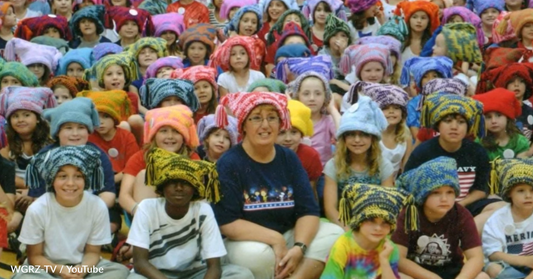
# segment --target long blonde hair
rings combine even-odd
[[[350,167],[351,161],[350,151],[346,148],[345,135],[344,133],[337,142],[334,161],[337,172],[336,174],[338,178],[347,178],[351,175],[352,171]],[[368,168],[368,174],[371,176],[379,172],[379,163],[381,156],[381,149],[379,143],[379,139],[375,135],[371,135],[372,139],[371,145],[366,154],[366,161]]]

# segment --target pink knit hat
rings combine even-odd
[[[218,98],[218,85],[216,81],[217,72],[213,67],[201,66],[195,66],[182,70],[176,70],[171,74],[171,78],[173,78],[189,80],[195,84],[200,81],[204,80],[210,83],[213,88],[214,93]]]
[[[154,37],[160,37],[161,34],[166,31],[172,31],[176,33],[177,37],[185,30],[183,19],[183,15],[176,13],[171,12],[171,13],[156,15],[152,17],[152,21],[155,28],[155,32]]]
[[[62,55],[57,48],[49,46],[32,43],[19,38],[11,38],[6,45],[4,54],[4,58],[8,61],[19,61],[26,66],[33,64],[40,63],[45,65],[51,72],[51,73],[55,72],[60,58],[62,58]]]
[[[507,14],[510,12],[502,11],[494,22],[493,24],[492,33],[492,37],[493,43],[498,43],[514,39],[517,37],[515,32],[511,24],[507,24],[507,27],[504,34],[503,35],[498,32],[498,28],[497,28],[504,19]]]
[[[229,15],[231,9],[237,7],[239,8],[250,5],[257,4],[257,1],[253,0],[224,0],[221,6],[220,12],[219,14],[221,19],[228,19]]]
[[[27,110],[32,111],[40,115],[43,112],[44,108],[53,108],[57,106],[57,102],[51,89],[44,87],[39,87],[35,88],[29,87],[7,87],[1,92],[3,92],[0,96],[0,115],[4,115],[7,120],[16,110]],[[4,125],[1,122],[0,125]]]
[[[278,113],[281,121],[281,126],[280,130],[286,130],[291,128],[291,123],[287,107],[288,101],[287,96],[282,94],[267,92],[252,92],[250,93],[242,93],[228,94],[222,98],[216,111],[216,122],[218,127],[223,128],[227,127],[229,124],[228,117],[225,107],[228,107],[238,120],[238,129],[240,134],[242,134],[242,130],[243,124],[251,111],[256,107],[260,105],[266,105],[266,104],[274,106]]]
[[[359,76],[361,70],[366,63],[371,62],[378,62],[382,64],[385,69],[385,74],[389,75],[393,73],[392,62],[390,58],[390,52],[388,47],[384,45],[380,44],[366,44],[364,45],[356,45],[350,46],[346,48],[339,64],[339,67],[345,75],[351,73],[352,66],[356,66],[356,76]]]
[[[160,128],[164,126],[169,126],[177,130],[182,136],[186,145],[192,149],[194,149],[199,145],[199,141],[196,129],[196,125],[194,124],[193,113],[186,105],[177,105],[173,106],[153,109],[148,111],[145,116],[144,133],[144,143],[150,143]]]
[[[261,62],[257,58],[254,47],[255,40],[251,37],[247,36],[238,36],[238,35],[229,38],[222,44],[217,47],[215,51],[211,55],[209,63],[209,66],[215,68],[219,67],[225,72],[230,70],[230,57],[231,51],[234,46],[242,46],[248,54],[249,64],[250,69],[259,70]]]

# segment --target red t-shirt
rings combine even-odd
[[[209,11],[207,7],[203,4],[199,2],[195,1],[187,5],[183,5],[180,1],[174,3],[167,6],[167,12],[175,12],[183,15],[184,17],[183,21],[186,29],[196,24],[201,23],[210,23],[209,16]]]
[[[316,54],[316,52],[323,47],[323,41],[318,38],[312,33],[312,44],[313,50]]]
[[[321,176],[323,169],[319,153],[313,148],[309,146],[304,144],[299,144],[298,148],[296,153],[302,164],[308,176],[310,181],[316,181]]]
[[[132,115],[133,114],[137,114],[140,112],[138,111],[139,105],[139,96],[135,93],[131,92],[127,92],[127,94],[131,102],[133,109]]]
[[[146,169],[146,165],[144,157],[144,150],[142,149],[138,151],[127,161],[125,168],[124,167],[123,173],[128,174],[133,176],[137,176],[140,171],[144,169]],[[191,160],[201,160],[201,159],[197,153],[193,152],[190,157]]]
[[[93,143],[103,150],[108,156],[112,164],[113,170],[116,173],[122,172],[126,165],[128,161],[139,149],[135,138],[132,133],[128,131],[121,128],[117,127],[115,137],[110,141],[105,141],[96,131],[89,136],[89,142]]]
[[[268,33],[270,30],[270,24],[268,22],[264,22],[266,23],[263,23],[262,28],[258,31],[256,35],[257,35],[259,39],[261,39],[264,43],[266,46],[266,37]]]

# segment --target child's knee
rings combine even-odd
[[[485,270],[487,275],[489,276],[485,278],[495,278],[500,274],[503,269],[503,268],[500,264],[496,263],[490,263]]]
[[[402,273],[400,273],[400,278],[403,279],[413,279],[413,278],[409,276]]]
[[[475,279],[490,279],[489,275],[487,273],[483,272],[482,272],[476,276]]]

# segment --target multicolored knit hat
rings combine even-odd
[[[412,195],[414,199],[414,204],[420,206],[424,204],[429,194],[433,191],[444,186],[448,186],[454,189],[456,196],[460,195],[460,187],[456,160],[449,157],[441,156],[426,162],[416,168],[404,173],[397,179],[395,184],[398,188],[403,189]],[[414,205],[407,207],[406,215],[406,231],[418,231],[420,227],[418,208]]]
[[[110,54],[118,54],[122,52],[123,48],[120,46],[114,43],[98,43],[93,49],[93,59],[94,61],[98,61],[103,57]]]
[[[444,25],[441,34],[443,34],[445,38],[447,49],[447,56],[451,58],[455,62],[460,61],[474,63],[483,63],[481,51],[477,42],[476,28],[472,24],[463,22],[461,23],[453,23]]]
[[[8,61],[19,61],[26,66],[34,64],[40,63],[44,65],[53,73],[57,69],[58,62],[62,55],[56,48],[48,46],[33,43],[17,38],[13,38],[6,43],[3,57]]]
[[[67,88],[72,98],[75,98],[78,93],[79,92],[84,90],[88,88],[88,83],[84,80],[80,78],[71,77],[64,75],[59,75],[61,76],[56,76],[54,77],[48,82],[47,87],[53,90],[54,90],[56,86],[61,85]]]
[[[76,48],[78,49],[73,49],[66,53],[59,61],[59,66],[56,72],[56,75],[66,75],[68,66],[72,63],[77,63],[81,65],[83,69],[88,69],[93,65],[94,60],[92,60],[93,56],[93,50],[90,48]]]
[[[95,76],[99,86],[103,88],[103,79],[106,69],[112,65],[116,65],[121,66],[124,72],[125,80],[125,87],[129,86],[133,80],[137,80],[137,67],[134,59],[129,52],[123,52],[121,53],[108,55],[102,58],[93,65],[91,69],[85,71],[84,80],[90,80],[90,74],[93,74]]]
[[[503,19],[496,28],[497,32],[501,35],[505,34],[508,29],[509,21],[511,26],[515,33],[516,37],[520,38],[521,36],[522,29],[526,23],[533,22],[533,9],[523,9],[523,10],[511,12],[506,14]]]
[[[392,62],[390,56],[390,52],[388,47],[384,45],[380,44],[367,44],[363,45],[355,45],[349,46],[345,49],[338,66],[341,71],[346,75],[352,71],[352,66],[355,66],[355,73],[356,77],[360,78],[360,73],[365,64],[372,62],[377,62],[381,63],[384,68],[385,75],[391,75],[393,72]]]
[[[27,168],[25,181],[30,189],[36,189],[41,186],[40,182],[42,177],[45,182],[47,192],[54,191],[53,183],[57,174],[63,166],[69,165],[77,168],[83,174],[85,181],[85,190],[98,191],[102,190],[104,183],[104,173],[100,157],[101,153],[97,148],[89,145],[83,145],[79,146],[62,146],[34,155],[30,163]]]
[[[33,87],[22,87],[12,86],[3,89],[0,98],[0,115],[1,115],[8,119],[16,110],[28,110],[38,114],[42,114],[44,108],[53,108],[57,106],[57,102],[53,93],[49,88],[43,87],[31,88]],[[1,126],[5,123],[0,123]]]
[[[359,13],[367,10],[378,3],[380,1],[376,0],[346,0],[345,3],[346,7],[349,8],[352,14]]]
[[[34,87],[38,86],[39,82],[36,76],[25,66],[21,63],[17,62],[7,62],[1,67],[0,74],[0,82],[5,76],[10,76],[15,78],[24,86],[30,87]]]
[[[533,176],[531,175],[533,172],[533,159],[529,158],[530,159],[497,159],[492,162],[491,181],[490,186],[492,194],[499,194],[505,202],[513,203],[509,196],[512,188],[518,184],[526,184],[533,187]],[[501,193],[499,190],[501,187]]]
[[[406,108],[409,97],[407,93],[401,88],[395,85],[391,85],[375,84],[377,86],[370,86],[365,89],[364,94],[369,97],[378,104],[379,108],[383,109],[391,105],[396,105],[400,107],[405,113],[407,113]]]
[[[140,9],[147,11],[149,14],[153,16],[166,13],[168,6],[167,2],[156,0],[143,0],[138,4],[137,8]]]
[[[497,44],[504,41],[512,40],[518,37],[514,30],[512,25],[508,23],[506,28],[501,30],[498,30],[498,27],[503,20],[508,16],[509,12],[503,11],[502,11],[496,19],[493,24],[492,29],[492,37],[493,43]],[[500,31],[504,31],[501,33],[500,35]]]
[[[210,114],[201,118],[197,125],[198,134],[201,142],[204,142],[208,137],[212,130],[220,128],[216,123],[215,114]],[[235,146],[238,142],[238,136],[239,136],[237,124],[238,122],[236,118],[228,115],[228,126],[221,128],[227,131],[230,137],[231,146]]]
[[[486,9],[493,8],[501,12],[505,10],[505,0],[492,0],[488,1],[482,0],[472,0],[473,4],[474,10],[478,16],[482,16],[481,15]]]
[[[70,22],[70,28],[76,37],[81,37],[82,33],[80,29],[80,24],[82,19],[86,18],[91,20],[95,23],[96,27],[96,34],[100,34],[104,32],[104,16],[106,12],[104,5],[92,5],[94,6],[89,6],[79,10],[72,15]]]
[[[452,78],[453,76],[452,69],[453,71],[453,62],[450,58],[443,56],[437,56],[435,57],[414,57],[404,62],[400,79],[400,84],[403,86],[409,86],[411,80],[411,76],[413,76],[416,85],[419,89],[423,87],[421,83],[424,75],[430,71],[434,71],[438,73],[441,78]]]
[[[284,7],[288,10],[295,9],[299,9],[297,2],[294,0],[279,0],[286,6]],[[258,4],[261,6],[262,6],[263,12],[264,15],[268,14],[268,8],[270,4],[273,0],[260,0]]]
[[[436,93],[440,93],[453,94],[461,96],[466,96],[467,92],[468,86],[465,82],[459,79],[455,78],[438,78],[430,81],[425,84],[420,93],[421,98],[420,99],[417,109],[419,111],[421,110],[426,97],[431,94]]]
[[[391,231],[395,230],[398,215],[406,202],[407,193],[400,189],[367,184],[353,184],[345,187],[339,202],[339,219],[344,225],[349,225],[351,229],[358,230],[363,222],[377,218],[381,218],[391,225]]]
[[[90,91],[86,90],[81,92],[77,94],[77,97],[85,97],[91,99],[95,106],[97,111],[108,114],[114,121],[117,126],[121,121],[127,121],[128,117],[132,114],[134,110],[132,106],[131,102],[126,92],[121,90],[94,91]]]
[[[267,36],[267,42],[266,40],[267,47],[277,42],[279,38],[286,29],[286,25],[290,24],[285,22],[285,18],[290,15],[297,15],[300,19],[300,25],[298,25],[301,29],[307,38],[311,38],[310,27],[308,21],[298,8],[296,9],[291,9],[286,11],[280,16],[276,22],[271,28]]]
[[[482,22],[478,15],[477,15],[470,10],[464,7],[460,6],[455,6],[448,8],[444,9],[442,21],[441,23],[444,25],[447,23],[450,18],[458,14],[465,22],[470,23],[475,27],[476,31],[476,35],[477,41],[481,49],[485,43],[482,27]]]
[[[176,78],[180,79],[189,80],[195,84],[200,81],[204,80],[210,83],[213,89],[215,96],[218,96],[218,85],[216,79],[217,73],[215,69],[210,67],[204,66],[194,66],[189,68],[182,72],[182,71],[178,72],[176,71],[171,74],[171,78]]]
[[[332,92],[329,85],[329,82],[323,74],[321,73],[310,70],[311,71],[306,71],[298,75],[294,81],[290,82],[287,86],[287,88],[290,93],[291,98],[298,99],[298,94],[300,90],[301,83],[306,79],[310,77],[318,78],[322,83],[324,87],[325,93],[325,97],[323,111],[325,114],[325,111],[332,98]]]
[[[388,127],[388,123],[383,113],[378,104],[369,97],[365,96],[360,96],[358,102],[353,105],[341,116],[339,128],[336,133],[336,138],[341,138],[344,133],[351,131],[361,131],[368,134],[373,135],[380,139],[383,131]]]
[[[332,64],[331,57],[327,55],[318,55],[313,57],[299,58],[288,58],[281,61],[277,64],[276,69],[276,79],[280,80],[285,83],[289,82],[288,81],[288,76],[290,72],[297,77],[298,76],[307,72],[314,72],[318,73],[322,75],[324,79],[329,80],[334,79],[334,73],[332,69]]]
[[[60,37],[68,41],[72,40],[72,35],[69,28],[68,21],[65,17],[58,15],[48,14],[50,15],[37,16],[39,17],[26,18],[18,22],[17,27],[13,36],[29,41],[34,37],[44,35],[44,33],[48,28],[52,27],[56,29],[60,32]]]
[[[12,7],[14,12],[14,7],[13,7],[12,3],[5,1],[0,1],[0,27],[1,25],[2,27],[4,18],[8,11],[9,7]]]
[[[399,16],[403,16],[407,25],[410,21],[410,19],[413,14],[419,11],[424,11],[428,15],[429,19],[429,29],[431,34],[440,24],[439,9],[437,5],[431,2],[423,1],[405,1],[397,4],[397,7],[394,13]]]
[[[313,20],[315,10],[319,3],[323,2],[328,5],[332,12],[331,14],[336,17],[343,21],[347,21],[347,17],[345,12],[343,8],[343,2],[339,0],[310,0],[305,2],[302,8],[302,14],[307,18],[310,23],[312,23],[314,19]]]
[[[214,42],[216,38],[216,28],[213,24],[199,23],[186,29],[179,37],[178,44],[181,50],[183,50],[185,54],[187,54],[187,50],[191,43],[196,42],[200,42],[206,45],[208,49],[208,53],[213,53],[215,46]]]
[[[256,55],[253,46],[254,41],[251,37],[245,36],[238,36],[238,35],[229,38],[213,52],[210,58],[209,66],[215,68],[215,69],[219,67],[225,72],[230,71],[231,69],[230,61],[231,51],[233,47],[238,46],[242,46],[248,54],[249,64],[250,69],[256,70],[260,70],[261,62],[256,59]]]
[[[219,201],[221,197],[219,180],[215,164],[205,161],[194,161],[190,159],[172,152],[159,148],[153,148],[147,153],[145,185],[153,185],[156,189],[174,180],[181,180],[185,181],[195,188],[195,193],[190,201],[206,200],[211,203],[215,203]]]
[[[381,44],[387,46],[391,54],[395,56],[397,59],[397,63],[401,64],[402,52],[401,47],[402,49],[402,43],[396,39],[390,36],[366,36],[368,37],[363,37],[357,40],[356,44],[360,45],[373,44]]]
[[[251,93],[246,93],[228,94],[221,99],[216,111],[216,118],[217,126],[221,128],[226,128],[229,124],[228,116],[226,111],[226,107],[229,108],[232,113],[238,120],[238,130],[241,135],[243,134],[242,128],[246,119],[251,111],[256,107],[260,105],[271,105],[275,107],[279,115],[281,123],[280,131],[290,129],[291,125],[287,107],[288,100],[286,95],[267,92],[253,92]]]
[[[292,128],[296,128],[301,132],[304,137],[309,137],[313,136],[313,122],[311,119],[311,109],[309,108],[299,101],[295,100],[289,100],[287,108],[289,110]]]
[[[194,112],[198,111],[199,105],[199,101],[194,91],[194,84],[188,80],[176,79],[168,79],[150,78],[145,81],[144,85],[140,87],[139,93],[141,97],[141,102],[146,108],[151,109],[157,108],[164,99],[171,96],[175,96],[182,100],[186,106]]]
[[[171,56],[173,57],[163,57],[158,59],[147,68],[144,78],[145,80],[151,78],[156,78],[158,70],[164,67],[170,67],[174,69],[183,69],[183,63],[181,58],[176,56]]]
[[[184,18],[182,14],[172,12],[168,13],[156,15],[152,16],[152,21],[155,27],[154,37],[160,37],[163,32],[168,31],[173,31],[178,37],[185,29],[183,18]]]
[[[146,144],[151,142],[159,129],[165,126],[170,126],[180,133],[183,138],[186,145],[192,149],[195,149],[199,144],[199,142],[195,124],[194,125],[193,113],[190,108],[184,105],[174,105],[174,106],[152,109],[147,112],[145,116],[144,133],[144,143]]]
[[[303,29],[297,24],[293,22],[288,22],[284,27],[280,37],[276,40],[277,46],[277,48],[282,47],[287,39],[288,38],[294,36],[299,36],[304,40],[307,47],[311,49],[311,43],[308,36],[304,33]]]
[[[338,33],[340,32],[344,32],[347,36],[348,40],[348,44],[346,45],[351,45],[352,41],[352,39],[349,26],[345,21],[347,20],[345,18],[344,21],[330,13],[327,17],[326,19],[326,23],[323,36],[323,42],[326,47],[329,47],[329,40]],[[317,1],[317,3],[323,2],[325,1]]]
[[[222,3],[219,14],[220,18],[224,20],[229,19],[229,14],[232,8],[241,8],[249,5],[253,5],[257,3],[257,1],[253,0],[226,0]]]
[[[281,93],[285,93],[286,87],[285,83],[279,80],[268,78],[264,78],[266,79],[261,79],[254,82],[248,87],[247,91],[249,92],[253,92],[256,88],[263,87],[267,88],[269,93],[270,92]]]
[[[148,47],[156,51],[158,58],[160,58],[168,56],[167,41],[161,38],[147,37],[138,40],[134,43],[128,46],[125,50],[129,52],[136,61],[140,53],[143,49]]]
[[[504,115],[508,118],[514,120],[522,114],[522,110],[521,103],[515,98],[515,93],[506,89],[502,88],[497,88],[483,94],[478,94],[473,96],[472,98],[482,103],[483,105],[483,111],[485,115],[489,112],[496,112],[500,113]]]
[[[47,36],[38,36],[31,39],[30,42],[38,44],[43,45],[54,47],[59,50],[60,53],[64,55],[68,52],[70,48],[67,41],[64,40],[60,38],[54,38]]]
[[[236,13],[233,18],[229,21],[224,29],[225,33],[227,34],[231,31],[235,31],[238,35],[239,33],[239,23],[244,14],[251,12],[255,14],[256,14],[258,21],[257,19],[257,24],[256,33],[261,29],[262,25],[262,18],[263,16],[261,6],[257,4],[252,4],[254,5],[247,5],[240,8]]]
[[[155,33],[155,29],[152,21],[152,17],[150,13],[144,10],[119,6],[115,6],[108,8],[105,16],[104,27],[112,29],[114,28],[119,32],[124,24],[128,21],[132,21],[136,23],[139,28],[139,33],[143,36],[151,36]]]
[[[483,105],[479,102],[467,97],[456,95],[438,93],[429,95],[425,100],[421,115],[421,126],[427,128],[434,128],[442,119],[451,114],[458,114],[463,116],[466,120],[468,124],[468,135],[473,135],[479,138],[483,137],[485,132],[485,120],[483,114]]]
[[[85,125],[90,133],[94,132],[94,127],[98,127],[100,124],[99,116],[94,104],[90,98],[78,97],[70,101],[63,103],[55,108],[44,110],[43,116],[50,124],[52,138],[56,138],[62,125],[70,122]]]
[[[300,58],[311,57],[312,55],[311,51],[306,45],[302,44],[291,44],[280,47],[276,51],[275,60],[274,60],[277,64],[277,62],[280,57],[289,58]]]
[[[409,33],[408,27],[406,23],[403,18],[397,15],[393,15],[390,19],[381,26],[377,33],[377,35],[385,35],[393,37],[400,41],[403,45]]]

